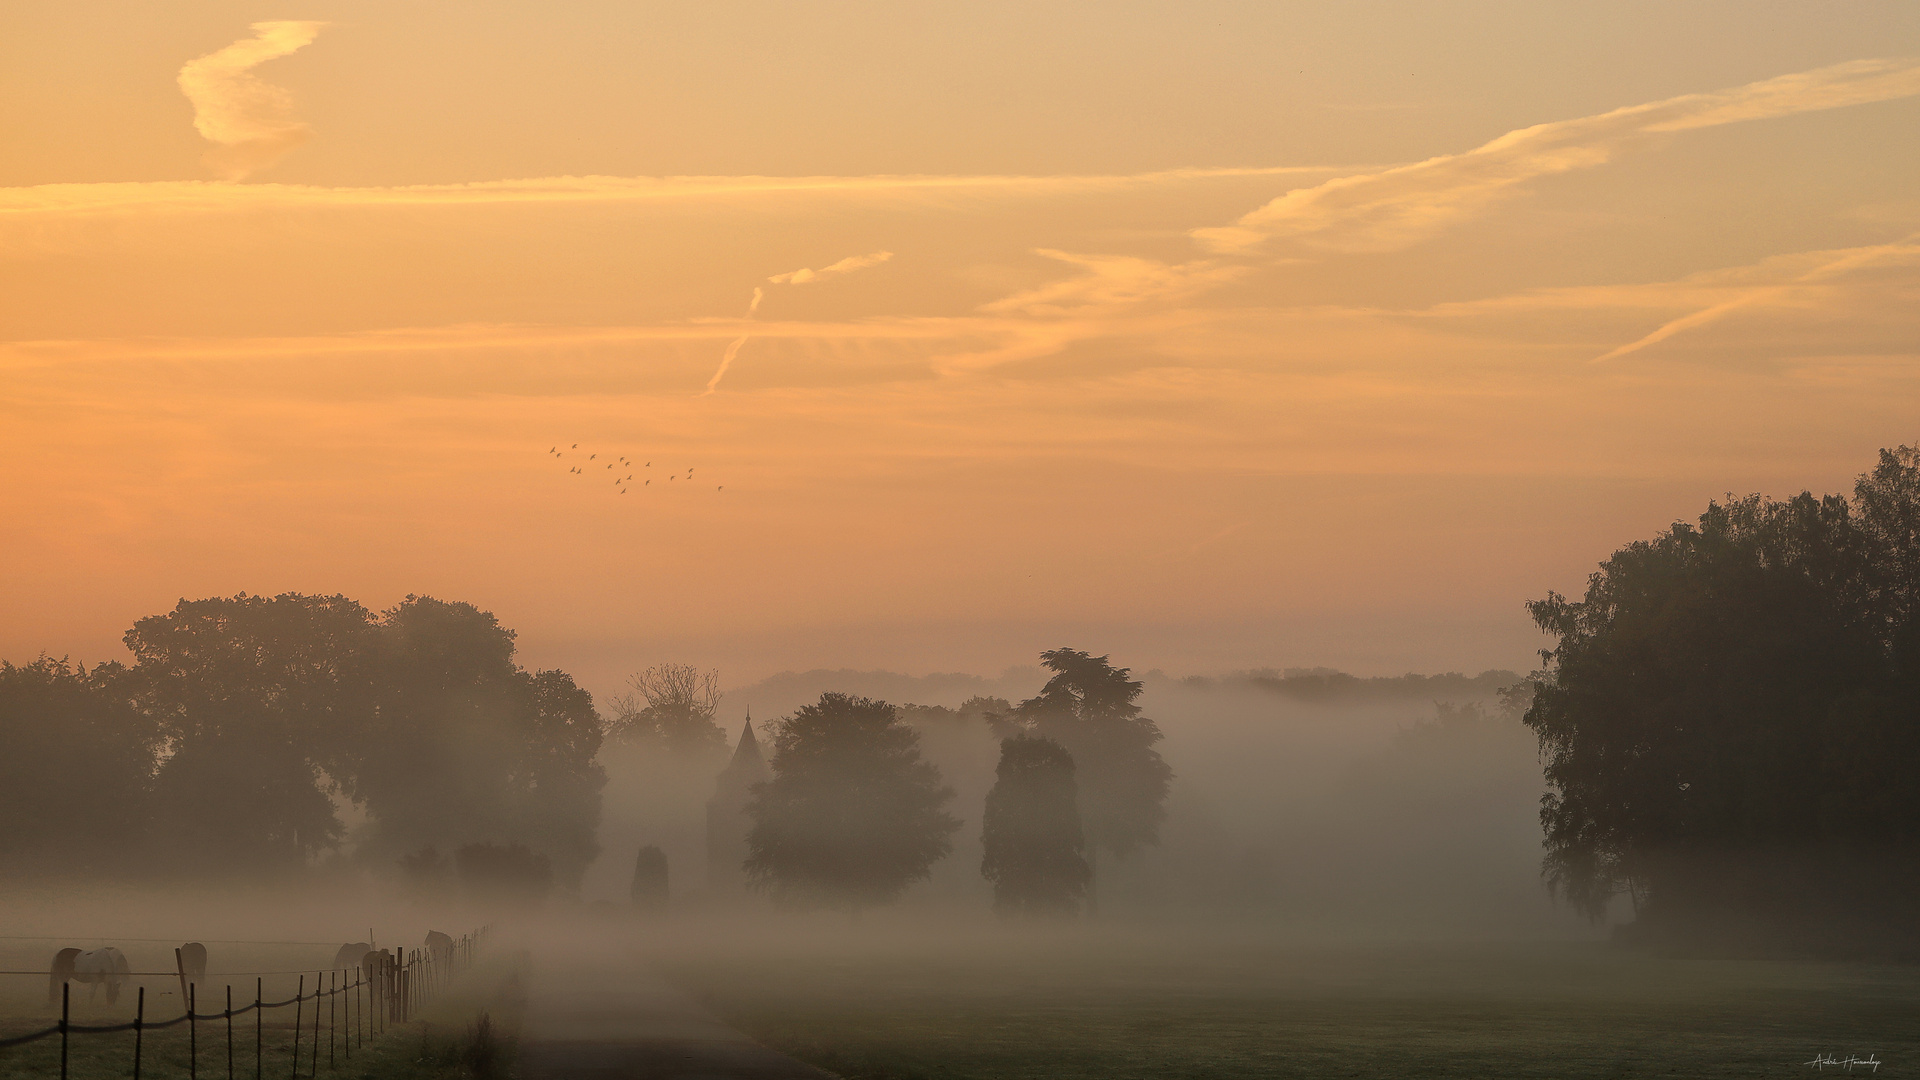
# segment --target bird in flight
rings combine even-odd
[[[632,490],[628,485],[635,479],[636,473],[619,471],[623,467],[631,469],[651,469],[653,461],[641,462],[618,454],[610,455],[610,460],[602,463],[607,471],[612,472],[611,483],[622,496]],[[557,444],[549,448],[549,453],[557,458],[564,457],[566,452],[579,450],[581,444],[571,443],[564,452]],[[688,467],[683,474],[675,471],[668,474],[667,479],[671,481],[682,479],[691,480],[695,472],[695,467]],[[568,473],[574,475],[586,475],[585,463],[568,467]],[[600,457],[599,452],[590,452],[586,461],[595,461]],[[641,486],[651,486],[651,478],[642,480]],[[717,486],[715,492],[724,491],[724,486]]]

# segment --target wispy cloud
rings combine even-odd
[[[915,199],[943,196],[997,196],[1009,198],[1183,187],[1270,177],[1318,177],[1352,171],[1360,166],[1275,167],[1166,170],[1134,174],[1005,175],[725,176],[618,177],[614,176],[553,176],[453,184],[359,187],[173,181],[61,184],[0,188],[0,215],[57,215],[123,212],[219,212],[296,208],[406,206],[428,207],[533,204],[611,204],[774,195],[841,195]]]
[[[1920,95],[1920,59],[1883,59],[1856,61],[1775,78],[1716,93],[1695,94],[1514,130],[1471,151],[1372,173],[1335,178],[1315,186],[1292,190],[1240,218],[1233,226],[1197,229],[1191,235],[1216,252],[1244,252],[1286,239],[1321,249],[1352,251],[1396,250],[1417,243],[1515,193],[1523,184],[1542,177],[1605,164],[1621,152],[1645,144],[1666,133]]]
[[[310,126],[292,118],[292,97],[285,89],[263,82],[251,74],[251,69],[264,62],[293,53],[313,41],[326,22],[281,20],[252,23],[256,36],[187,62],[179,72],[177,83],[195,108],[195,128],[217,148],[207,153],[206,162],[226,180],[239,180],[273,163],[311,136]]]
[[[1079,254],[1050,249],[1037,249],[1036,254],[1081,268],[1082,275],[1024,290],[983,306],[982,310],[992,313],[1019,313],[1034,316],[1082,316],[1095,313],[1117,311],[1153,301],[1165,301],[1190,297],[1246,273],[1246,268],[1203,259],[1176,265],[1148,258],[1121,255]]]

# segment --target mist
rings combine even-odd
[[[1536,740],[1498,693],[1522,681],[1518,673],[1359,678],[1321,668],[1185,677],[1148,671],[1140,704],[1166,735],[1161,751],[1175,773],[1160,843],[1130,858],[1101,860],[1098,885],[1102,917],[1156,923],[1243,921],[1283,933],[1381,939],[1494,937],[1588,939],[1605,932],[1556,903],[1540,884],[1539,800],[1543,790]],[[901,908],[944,917],[975,916],[991,908],[991,890],[980,874],[980,808],[993,783],[1000,738],[984,720],[953,715],[969,698],[1027,699],[1046,681],[1042,669],[1021,664],[992,676],[839,670],[785,673],[726,691],[719,710],[734,741],[749,714],[762,726],[831,689],[899,702],[924,754],[956,794],[951,810],[962,822],[949,855],[901,898]],[[636,848],[656,843],[670,855],[681,908],[697,908],[706,874],[705,805],[720,758],[691,762],[613,741],[601,754],[608,772],[601,831],[602,853],[582,882],[583,899],[625,904]]]
[[[1245,1076],[1278,1070],[1271,1039],[1308,1024],[1307,1057],[1323,1064],[1357,1054],[1383,1067],[1419,1068],[1438,1043],[1512,1073],[1527,1070],[1492,1047],[1480,1010],[1506,1014],[1506,1039],[1562,1043],[1567,1014],[1587,1010],[1631,1027],[1651,1007],[1701,1031],[1715,1002],[1785,997],[1845,1005],[1870,1027],[1884,1015],[1889,984],[1868,969],[1824,967],[1810,988],[1757,974],[1721,949],[1693,956],[1632,946],[1636,904],[1621,894],[1595,919],[1542,880],[1542,742],[1523,720],[1540,678],[1506,670],[1364,677],[1319,667],[1184,675],[1063,649],[989,675],[833,669],[790,672],[723,689],[717,672],[662,663],[595,699],[591,762],[546,774],[576,795],[511,796],[516,765],[583,743],[554,723],[575,709],[558,672],[514,673],[508,636],[474,608],[421,598],[385,613],[291,596],[191,603],[143,631],[135,665],[8,667],[0,706],[56,702],[98,730],[143,731],[141,716],[161,716],[152,783],[65,823],[69,861],[15,833],[4,890],[5,1035],[57,1019],[43,975],[56,949],[118,949],[130,973],[117,1001],[70,982],[74,1023],[125,1023],[133,994],[150,1018],[181,1014],[175,946],[204,942],[209,974],[193,990],[300,1004],[316,985],[384,986],[336,957],[361,942],[421,963],[429,930],[486,942],[479,958],[435,996],[378,1018],[424,1048],[408,1075],[558,1077],[670,1055],[724,1075],[899,1075],[954,1065],[965,1075],[1125,1073],[1114,1047]],[[241,848],[167,859],[169,832],[211,835],[195,814],[230,821],[231,788],[182,804],[167,771],[261,753],[215,701],[142,674],[183,633],[211,642],[243,625],[282,626],[302,664],[200,668],[227,689],[303,686],[250,699],[305,758],[338,823],[319,845],[275,833],[232,833]],[[1100,847],[1096,776],[1067,779],[1068,845],[1084,859],[1044,904],[1010,904],[1008,835],[1048,845],[1049,829],[1007,835],[1012,794],[1011,751],[1077,736],[1052,717],[1065,701],[1085,719],[1133,724],[1171,778],[1141,790],[1160,810],[1126,855]],[[855,849],[916,814],[931,841],[897,873],[878,847],[842,866],[866,884],[842,889],[791,859],[767,826],[877,769],[879,757],[795,802],[774,797],[808,743],[858,717],[907,780],[899,810],[827,819],[823,842]],[[283,1064],[302,1053],[283,1004],[254,1038]],[[125,844],[114,837],[147,805],[176,807]],[[413,1044],[387,1037],[358,1048],[369,1069]],[[355,725],[363,707],[406,721],[410,736]],[[301,625],[314,612],[345,620],[321,647]],[[12,820],[48,826],[59,812],[19,801]],[[156,1030],[156,1061],[198,1053]],[[382,792],[399,775],[437,803]],[[315,707],[334,718],[325,737],[299,718]],[[1644,1049],[1681,1035],[1633,1028]],[[406,649],[438,658],[427,683]],[[87,1051],[112,1076],[110,1045]],[[44,1038],[19,1060],[50,1060]]]

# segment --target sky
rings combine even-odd
[[[0,658],[115,659],[126,627],[184,597],[338,591],[381,609],[414,592],[477,603],[518,631],[523,663],[567,668],[604,696],[630,671],[668,661],[718,667],[733,686],[788,668],[996,672],[1063,644],[1178,674],[1325,664],[1363,674],[1529,667],[1543,644],[1523,605],[1551,590],[1577,594],[1600,559],[1731,492],[1845,491],[1881,447],[1920,441],[1920,10],[1910,3],[1049,3],[258,3],[76,0],[11,13],[0,60]]]

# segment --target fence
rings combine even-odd
[[[292,1007],[296,1010],[291,1039],[291,1080],[302,1076],[302,1038],[308,1033],[304,1005],[314,1002],[306,1059],[306,1077],[315,1077],[320,1064],[323,1011],[326,1015],[324,1054],[330,1071],[393,1025],[407,1023],[417,1009],[435,997],[461,971],[470,966],[485,929],[462,936],[447,950],[411,949],[383,963],[369,953],[369,962],[353,968],[314,972],[314,991],[306,991],[306,972],[272,973],[300,975],[294,996],[282,1001],[264,1000],[264,973],[257,973],[255,1002],[234,1009],[232,984],[226,984],[224,1008],[217,1012],[199,1012],[196,999],[199,980],[215,976],[191,976],[183,967],[175,972],[127,972],[128,977],[179,976],[187,1004],[181,1016],[152,1023],[145,1018],[146,987],[138,987],[134,1020],[122,1024],[86,1025],[71,1023],[71,982],[61,984],[61,1020],[54,1026],[0,1040],[2,1050],[57,1036],[60,1041],[60,1078],[68,1077],[69,1047],[72,1036],[134,1032],[131,1072],[133,1080],[141,1078],[144,1032],[186,1025],[189,1033],[188,1066],[190,1080],[198,1080],[199,1025],[224,1020],[225,1076],[235,1079],[234,1018],[254,1014],[254,1080],[264,1080],[265,1011]]]

